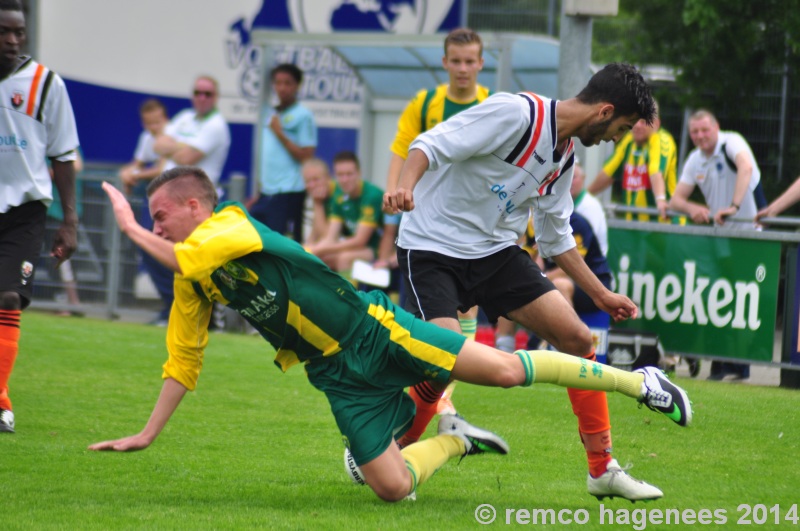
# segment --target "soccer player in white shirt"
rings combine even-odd
[[[641,118],[650,124],[655,116],[655,103],[649,87],[634,66],[616,63],[602,68],[576,97],[561,102],[532,93],[496,94],[418,136],[411,146],[396,190],[383,198],[386,211],[404,212],[398,240],[398,257],[410,289],[406,306],[420,317],[457,331],[456,309],[480,305],[492,322],[502,315],[531,330],[563,352],[587,359],[594,359],[592,335],[575,311],[516,242],[526,230],[529,208],[533,208],[536,239],[542,257],[551,257],[592,299],[598,307],[618,320],[635,317],[638,309],[631,300],[606,288],[588,267],[577,250],[569,222],[574,205],[570,192],[574,161],[574,136],[587,146],[618,139]],[[664,494],[657,488],[629,477],[611,456],[610,422],[605,394],[570,388],[569,394],[589,463],[588,491],[595,496],[620,496],[629,499],[655,499]]]
[[[0,261],[0,432],[14,433],[15,420],[9,395],[8,383],[19,348],[21,312],[30,304],[35,268],[44,239],[46,212],[53,199],[53,183],[59,192],[63,213],[63,220],[55,235],[51,253],[58,266],[70,258],[77,246],[78,218],[75,201],[75,161],[79,144],[74,116],[64,82],[57,74],[20,52],[26,40],[26,22],[21,3],[17,0],[0,0],[0,127],[0,247],[3,251]],[[53,172],[52,181],[46,161],[47,157],[51,160]]]

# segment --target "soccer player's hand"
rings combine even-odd
[[[137,225],[131,206],[124,194],[108,182],[103,182],[102,187],[107,194],[111,202],[115,217],[119,226],[124,234],[130,228]]]
[[[415,206],[413,196],[413,191],[409,189],[399,187],[393,192],[385,192],[384,197],[383,210],[388,213],[395,214],[402,212],[407,212],[413,210]]]
[[[115,451],[122,452],[142,450],[148,447],[153,440],[148,437],[146,437],[141,434],[136,435],[114,440],[100,442],[90,445],[87,449],[94,451]]]
[[[638,309],[633,301],[626,296],[609,291],[607,291],[599,301],[595,301],[598,306],[607,313],[617,322],[629,319],[635,319],[638,314]]]
[[[77,248],[77,226],[70,224],[62,224],[56,232],[51,250],[51,256],[56,259],[55,268],[59,267],[62,263],[70,258]]]

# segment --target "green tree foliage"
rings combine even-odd
[[[595,20],[596,53],[593,58],[599,62],[622,60],[638,64],[662,64],[677,67],[677,84],[684,89],[681,93],[682,103],[694,107],[700,106],[719,107],[722,100],[739,100],[739,111],[748,114],[751,97],[762,87],[763,75],[781,70],[786,61],[791,72],[800,67],[800,0],[646,0],[621,0],[619,17]]]

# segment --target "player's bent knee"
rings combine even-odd
[[[407,481],[392,481],[388,483],[383,481],[381,484],[370,485],[372,489],[379,498],[387,502],[395,502],[403,500],[409,493],[409,485]]]
[[[560,351],[573,355],[583,357],[587,357],[591,355],[593,347],[593,343],[591,331],[585,324],[581,323],[579,327],[562,340],[558,346]]]
[[[501,370],[494,371],[495,385],[504,388],[510,388],[522,385],[525,381],[525,371],[522,363],[516,355]]]
[[[0,310],[21,310],[22,300],[19,294],[15,292],[8,291],[6,292],[0,292]]]

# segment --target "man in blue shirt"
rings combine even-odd
[[[259,193],[248,201],[247,206],[252,216],[278,233],[292,237],[297,242],[302,242],[302,226],[305,197],[305,189],[301,169],[302,162],[314,156],[317,143],[317,128],[312,112],[296,100],[303,74],[297,66],[284,62],[271,70],[270,79],[279,102],[264,127],[261,146],[262,154]]]

